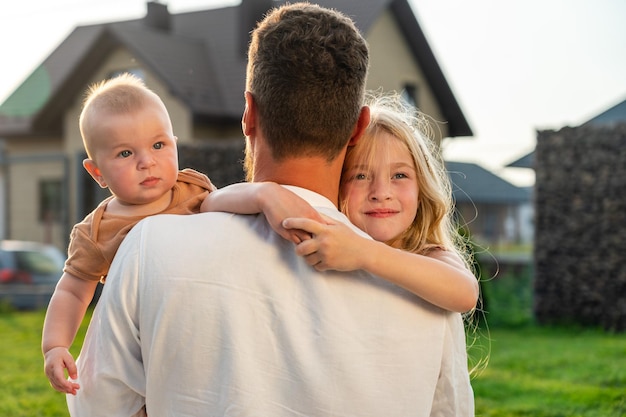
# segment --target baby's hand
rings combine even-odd
[[[68,349],[63,347],[55,347],[46,352],[44,358],[45,362],[44,365],[45,373],[50,382],[51,386],[56,390],[63,393],[75,395],[80,386],[76,383],[69,380],[65,377],[65,370],[66,368],[70,378],[75,380],[77,377],[77,368],[75,362]]]

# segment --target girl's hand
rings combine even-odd
[[[285,229],[300,229],[310,234],[311,238],[303,241],[296,246],[296,254],[304,257],[307,263],[319,271],[331,270],[346,271],[361,269],[363,264],[362,258],[368,254],[363,248],[369,240],[356,233],[346,225],[323,215],[324,223],[304,218],[286,218],[282,224]]]

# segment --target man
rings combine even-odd
[[[207,213],[191,216],[154,216],[139,223],[125,239],[112,265],[79,360],[79,393],[67,398],[73,416],[140,416],[145,410],[149,416],[426,416],[430,415],[473,416],[473,400],[465,361],[463,333],[459,317],[432,306],[407,292],[366,273],[317,272],[296,255],[293,244],[274,233],[263,216]],[[362,104],[368,61],[367,45],[350,20],[340,13],[301,2],[271,11],[253,33],[248,58],[246,104],[242,124],[247,143],[246,167],[251,181],[273,181],[287,186],[323,213],[348,224],[348,220],[336,208],[341,167],[347,147],[357,141],[369,120],[369,111]]]

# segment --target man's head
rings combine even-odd
[[[336,158],[346,146],[353,133],[362,108],[368,65],[368,48],[366,42],[350,19],[339,12],[306,3],[297,3],[280,7],[271,11],[253,32],[249,49],[246,88],[248,93],[247,100],[253,100],[257,113],[257,125],[262,131],[275,161],[281,161],[289,157],[318,156],[330,161]]]

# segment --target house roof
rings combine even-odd
[[[506,165],[506,167],[527,168],[534,168],[534,151],[533,151],[510,163]]]
[[[620,123],[626,123],[626,99],[590,119],[586,122],[581,125],[584,126],[601,126],[610,127]]]
[[[516,204],[530,201],[530,189],[518,187],[512,184],[477,164],[460,162],[446,161],[445,165],[452,183],[452,192],[456,203],[469,202],[476,204]]]
[[[170,15],[165,5],[149,1],[146,17],[139,19],[77,27],[26,80],[0,107],[0,135],[32,135],[62,132],[62,114],[76,96],[81,94],[90,77],[115,48],[122,46],[128,49],[155,73],[174,95],[188,106],[197,120],[209,120],[213,122],[239,122],[244,104],[243,93],[245,80],[246,48],[250,31],[257,19],[249,19],[247,25],[242,17],[244,11],[256,11],[259,20],[266,9],[286,1],[258,0],[244,0],[236,6]],[[407,0],[317,0],[318,4],[340,10],[352,18],[365,36],[377,18],[386,8],[390,9],[425,75],[448,123],[450,136],[471,136],[472,132],[434,56]]]

